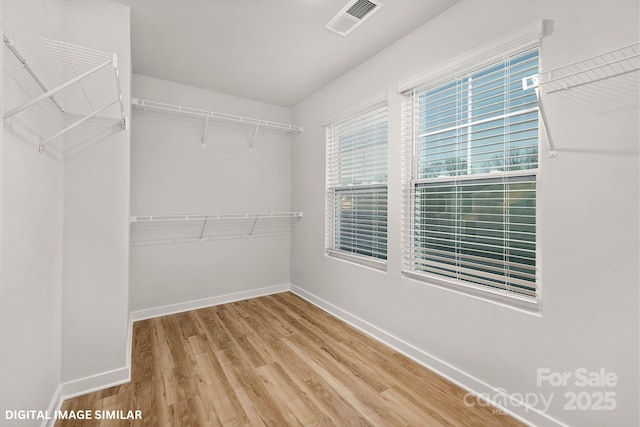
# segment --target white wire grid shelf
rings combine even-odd
[[[242,126],[253,130],[253,134],[250,143],[251,148],[260,129],[283,132],[289,134],[303,132],[303,128],[295,125],[246,117],[182,106],[140,99],[136,98],[132,98],[132,108],[135,110],[167,114],[177,117],[185,117],[199,119],[203,121],[204,125],[204,131],[202,141],[204,147],[209,124],[212,122],[219,122]]]
[[[43,151],[45,145],[104,112],[112,106],[119,105],[119,112],[108,117],[120,122],[122,129],[126,129],[126,121],[119,76],[117,55],[58,41],[28,35],[12,33],[3,33],[3,43],[13,55],[28,77],[34,81],[39,94],[31,93],[32,98],[18,106],[7,108],[3,116],[4,121],[36,105],[43,109],[54,107],[60,114],[68,113],[73,117],[81,117],[69,124],[63,119],[58,124],[61,130],[39,141],[39,152]]]
[[[547,94],[580,86],[636,71],[640,68],[640,42],[636,42],[629,45],[619,48],[576,62],[554,69],[540,73],[540,79],[539,83]]]
[[[540,87],[548,94],[578,87],[634,72],[640,70],[640,41],[576,62],[531,76],[526,77],[522,79],[523,89],[535,88],[539,103],[539,110],[542,120],[543,129],[549,148],[549,157],[556,157],[556,148],[549,129],[543,100],[540,96]]]
[[[204,214],[134,215],[130,217],[131,233],[131,245],[142,245],[204,241],[285,235],[290,233],[294,224],[303,217],[302,212],[271,212],[263,213],[221,214],[220,213]]]

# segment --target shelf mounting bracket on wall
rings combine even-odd
[[[252,151],[259,129],[260,129],[260,125],[259,124],[255,126],[255,130],[251,139],[249,143],[249,147]]]
[[[542,123],[543,131],[544,131],[549,148],[548,156],[551,158],[555,158],[557,155],[554,143],[549,130],[547,122],[547,118],[542,98],[540,95],[539,79],[539,75],[532,75],[534,76],[529,76],[522,79],[523,91],[534,87],[538,103],[538,107]]]
[[[119,77],[117,55],[69,44],[64,42],[23,35],[5,33],[3,37],[4,43],[44,93],[20,105],[10,109],[4,113],[3,119],[7,120],[15,115],[36,105],[47,98],[51,100],[62,113],[67,113],[54,96],[75,84],[91,84],[89,92],[93,94],[99,92],[106,93],[111,90],[115,91],[116,99],[111,98],[107,100],[99,99],[103,106],[95,109],[83,85],[82,91],[91,111],[82,114],[82,118],[65,127],[51,136],[41,139],[38,151],[43,152],[45,145],[118,103],[120,107],[119,121],[123,130],[127,127],[124,105]],[[93,95],[98,99],[104,96]]]
[[[259,217],[259,215],[257,215],[254,219],[250,230],[248,234],[249,237],[252,237],[253,235],[254,230]]]
[[[49,90],[24,58],[20,54],[16,48],[13,44],[9,39],[6,34],[3,34],[3,41],[9,49],[15,56],[22,65],[24,69],[28,72],[40,87],[44,93],[50,92]],[[53,103],[60,111],[64,113],[64,109],[60,103],[51,94],[50,98]]]
[[[208,215],[205,215],[203,222],[202,229],[200,235],[199,240],[202,241],[204,240],[204,236],[206,228],[208,217]]]
[[[127,123],[125,114],[124,105],[121,87],[119,76],[118,62],[117,55],[113,53],[113,58],[112,63],[115,77],[117,93],[121,116],[121,127],[123,130],[127,130]]]
[[[60,131],[53,135],[43,140],[39,144],[39,151],[41,154],[44,150],[44,146],[57,138],[65,133],[87,121],[101,113],[105,110],[118,102],[117,100],[111,103],[106,105],[81,119],[66,127]]]
[[[207,134],[209,122],[209,118],[208,116],[205,120],[204,128],[203,133],[202,142],[201,144],[204,149],[205,146],[205,142]]]

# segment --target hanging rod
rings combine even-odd
[[[81,114],[82,118],[49,137],[41,139],[38,150],[42,152],[45,145],[97,115],[113,105],[119,104],[121,128],[125,130],[127,125],[118,69],[117,55],[103,52],[59,41],[19,34],[5,33],[3,37],[4,44],[14,55],[44,93],[18,106],[7,110],[2,117],[6,120],[48,98],[64,113],[68,113],[58,102],[55,95],[77,83],[91,112]],[[96,108],[92,105],[99,101],[102,107]],[[106,95],[106,99],[93,99],[103,97],[112,90],[111,95]],[[113,93],[117,97],[113,101]]]
[[[640,42],[634,42],[634,43],[557,68],[540,73],[540,79],[539,83],[544,89],[546,93],[553,93],[558,91],[565,90],[622,75],[636,71],[640,69]]]
[[[252,147],[258,132],[260,128],[282,131],[288,133],[303,133],[303,127],[290,124],[276,122],[210,111],[194,108],[140,99],[136,98],[132,98],[132,107],[137,110],[148,111],[171,114],[176,116],[193,117],[191,118],[205,119],[204,132],[202,142],[203,147],[206,138],[206,134],[209,126],[209,120],[215,120],[256,127],[248,146]]]

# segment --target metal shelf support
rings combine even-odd
[[[555,158],[557,155],[554,142],[551,136],[547,122],[547,118],[542,97],[540,96],[539,77],[538,75],[532,75],[534,76],[529,76],[522,79],[523,91],[534,87],[538,103],[538,107],[541,119],[542,125],[543,130],[545,134],[547,143],[549,147],[549,152],[548,156],[551,158]]]
[[[39,144],[39,151],[41,154],[44,150],[44,146],[72,129],[80,125],[90,119],[96,116],[105,110],[118,102],[117,100],[111,103],[106,105],[90,114],[70,125],[53,135],[43,140]]]
[[[252,224],[251,227],[250,232],[249,230],[248,236],[253,236],[253,233],[257,222],[259,217],[259,215],[257,215],[254,219]]]
[[[207,223],[208,217],[206,214],[203,221],[203,224],[199,239],[201,241],[203,241],[204,237],[204,235]]]
[[[6,112],[4,115],[5,120],[22,111],[27,109],[43,100],[43,99],[50,98],[57,93],[77,82],[112,64],[112,60],[109,60],[74,78],[60,85],[25,103]]]
[[[11,42],[7,36],[8,35],[3,34],[3,40],[5,44],[9,49],[16,57],[23,67],[32,77],[40,87],[45,93],[50,92],[46,86],[27,62],[18,51],[15,46]],[[51,100],[61,112],[64,112],[64,109],[52,95],[50,97]]]
[[[202,142],[201,144],[204,149],[205,146],[205,142],[207,134],[209,122],[209,118],[208,116],[205,120],[205,123],[203,133]]]
[[[252,138],[249,143],[249,147],[252,151],[255,141],[256,137],[260,128],[260,125],[256,125],[255,130],[253,134]]]

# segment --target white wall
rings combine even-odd
[[[0,270],[0,340],[2,347],[0,354],[0,425],[15,425],[15,421],[5,420],[5,410],[39,408],[46,409],[60,381],[60,319],[62,286],[63,184],[63,164],[55,152],[38,154],[39,138],[55,127],[55,122],[43,110],[32,108],[6,121],[0,133],[2,184],[2,223]],[[62,39],[62,0],[6,0],[2,5],[0,25],[4,30],[58,39]],[[0,90],[0,103],[5,109],[12,108],[31,98],[29,94],[39,95],[39,89],[21,68],[15,57],[2,45],[4,64],[2,76],[4,91]],[[58,121],[62,115],[54,110],[51,114]],[[33,420],[22,425],[38,425]]]
[[[77,140],[82,132],[51,142],[42,154],[38,154],[38,141],[57,131],[63,122],[62,114],[45,102],[6,120],[2,133],[2,243],[0,295],[0,336],[2,343],[0,402],[2,406],[2,423],[15,423],[4,419],[4,409],[46,409],[55,397],[60,383],[98,374],[118,368],[125,370],[127,340],[128,284],[129,141],[127,132],[106,128],[78,151]],[[26,1],[8,0],[3,5],[2,21],[5,30],[70,42],[76,44],[118,53],[120,58],[121,79],[126,105],[130,95],[130,59],[129,8],[103,1]],[[40,94],[40,90],[11,54],[7,52],[3,69],[3,108],[12,108]],[[74,103],[62,93],[58,97],[71,112]],[[23,424],[39,424],[36,419]]]
[[[3,169],[4,136],[4,130],[0,134],[0,242],[2,241],[2,224],[3,212],[2,214],[4,183]],[[3,75],[0,79],[0,115],[4,116],[4,104],[5,100],[4,91],[4,72],[3,70]],[[0,0],[0,11],[2,11],[2,18],[0,18],[0,33],[4,33],[4,16],[5,12],[4,7],[4,0]],[[0,278],[3,264],[2,259],[2,246],[0,243]],[[4,55],[0,55],[0,69],[4,70],[4,59]],[[2,296],[2,283],[0,279],[0,296]],[[3,327],[4,323],[0,323],[0,331],[4,331]],[[0,305],[3,298],[0,297]],[[0,410],[4,409],[3,406]]]
[[[125,380],[128,372],[125,368],[126,363],[128,311],[128,229],[130,172],[130,131],[123,132],[116,123],[97,135],[81,150],[76,149],[75,141],[65,140],[67,152],[71,151],[74,155],[67,155],[64,174],[64,275],[62,321],[62,381],[70,381],[121,368]],[[128,111],[131,83],[130,13],[129,7],[101,0],[64,0],[64,37],[67,42],[111,53],[117,53],[123,99]],[[119,110],[116,106],[111,113],[117,115]]]
[[[132,127],[132,167],[131,202],[133,214],[202,213],[233,213],[290,211],[291,142],[289,136],[258,133],[252,151],[248,146],[254,129],[234,128],[212,122],[208,128],[206,147],[201,146],[203,122],[134,111]],[[134,311],[290,283],[290,236],[277,236],[190,243],[132,246],[130,263],[131,310]],[[134,97],[212,111],[286,123],[291,121],[291,109],[239,98],[134,74]]]
[[[507,393],[542,393],[554,396],[548,416],[572,425],[638,425],[639,250],[638,177],[638,75],[545,97],[550,127],[559,150],[557,159],[542,158],[539,194],[543,312],[539,317],[401,277],[400,242],[400,100],[397,83],[539,19],[553,20],[553,32],[543,41],[542,69],[550,69],[639,40],[637,0],[594,1],[465,0],[302,102],[294,108],[294,121],[305,127],[305,133],[295,139],[292,149],[292,209],[305,211],[305,217],[292,236],[292,283],[309,293],[377,327],[430,355],[423,360],[440,360],[446,372],[468,386],[482,382],[505,389]],[[389,176],[389,265],[386,274],[324,256],[324,132],[321,121],[387,90],[390,107]],[[620,378],[615,388],[572,390],[577,391],[615,391],[617,407],[614,411],[564,411],[566,388],[537,387],[536,368],[573,372],[582,367],[592,370],[604,368]],[[545,418],[520,410],[521,415],[545,423]]]

